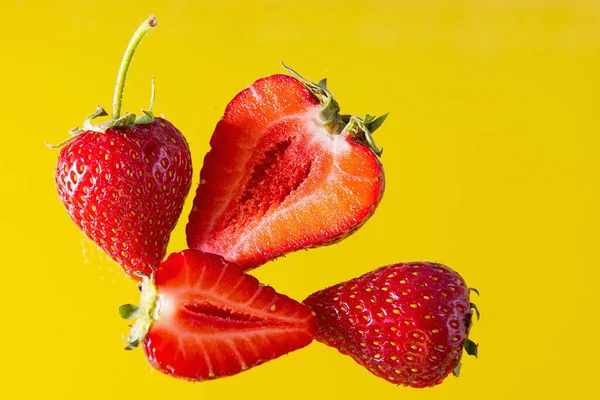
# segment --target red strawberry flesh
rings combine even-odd
[[[328,244],[339,240],[360,227],[373,213],[383,194],[383,170],[373,151],[354,139],[349,132],[334,132],[334,128],[323,124],[320,120],[322,104],[306,86],[295,78],[284,75],[274,75],[257,81],[249,88],[239,93],[228,106],[211,139],[212,150],[206,155],[199,185],[187,229],[188,245],[192,248],[217,254],[248,269],[253,268],[289,252],[304,248]]]
[[[226,262],[221,257],[192,250],[172,254],[155,272],[154,285],[156,291],[155,306],[149,328],[143,339],[144,350],[151,365],[162,372],[184,379],[199,381],[232,375],[305,346],[311,342],[316,328],[316,321],[309,308],[277,292],[272,288],[261,285],[256,278],[243,273],[241,267]],[[131,333],[139,334],[134,326]],[[147,281],[145,290],[149,290]]]

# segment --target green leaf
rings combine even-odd
[[[140,343],[140,338],[136,338],[135,340],[129,343],[129,345],[133,347],[134,348],[138,347]]]
[[[367,125],[371,123],[375,120],[375,116],[369,115],[371,114],[366,114],[364,121]]]
[[[85,119],[90,121],[98,117],[103,116],[107,116],[108,114],[102,107],[98,105],[93,113]]]
[[[55,149],[59,148],[72,141],[76,138],[79,133],[83,132],[83,130],[81,130],[81,131],[73,135],[67,139],[57,144],[51,144],[47,142],[44,142],[47,147],[51,149]]]
[[[285,65],[285,64],[282,60],[281,63],[282,67],[290,74],[305,85],[320,101],[322,106],[321,113],[326,112],[337,115],[339,111],[339,105],[333,100],[333,96],[326,87],[327,82],[326,79],[322,79],[319,83],[314,83],[303,77],[294,70]],[[328,120],[326,117],[325,119],[327,122]]]
[[[135,118],[135,120],[132,125],[136,125],[147,124],[152,123],[154,120],[154,116],[152,112],[150,111],[142,110],[143,115]]]
[[[350,116],[349,121],[343,129],[343,131],[349,132],[352,135],[356,135],[363,139],[366,143],[376,155],[381,156],[382,152],[376,145],[371,133],[372,133],[368,126],[364,121],[364,120],[355,116]],[[344,115],[341,115],[342,120],[344,119]]]
[[[474,303],[470,303],[471,310],[472,309],[474,309],[477,317],[477,320],[481,319],[480,318],[480,313],[477,307]]]
[[[479,291],[475,288],[469,288],[469,291],[471,291],[477,294],[478,295],[480,295]]]
[[[459,377],[462,364],[461,362],[460,364],[460,360],[459,360],[452,371],[452,372],[455,377]]]
[[[92,122],[95,118],[108,115],[106,111],[100,106],[98,105],[93,113],[90,115],[85,119],[83,124],[82,131],[90,130],[94,130],[93,127]],[[73,131],[72,135],[76,135],[78,131]]]
[[[387,113],[380,116],[373,120],[369,123],[367,123],[367,126],[370,132],[373,133],[383,124],[387,117],[388,117],[389,113]]]
[[[136,119],[136,115],[131,113],[129,113],[113,121],[110,122],[112,122],[111,126],[117,127],[128,126],[133,124]]]
[[[140,310],[141,309],[137,306],[132,304],[124,304],[120,306],[119,305],[118,311],[121,317],[128,320],[135,319],[139,316]]]
[[[131,342],[127,342],[127,347],[126,345],[125,350],[133,350],[139,346],[140,340],[138,339],[134,340],[136,341]]]
[[[478,344],[477,344],[471,340],[472,339],[467,338],[464,343],[464,348],[467,354],[470,355],[474,356],[478,359]]]
[[[138,338],[137,338],[134,340],[131,339],[131,337],[128,338],[123,335],[122,334],[122,339],[124,340],[127,345],[125,348],[125,350],[132,350],[138,347],[140,343],[140,339]]]

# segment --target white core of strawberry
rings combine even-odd
[[[343,131],[341,134],[333,135],[325,128],[319,120],[320,107],[316,107],[307,113],[305,118],[308,132],[312,132],[311,136],[306,139],[312,142],[316,143],[328,152],[332,152],[334,157],[350,151],[351,147],[347,140],[348,132]]]

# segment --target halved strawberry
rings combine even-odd
[[[380,152],[372,141],[371,133],[383,123],[386,115],[376,118],[369,115],[364,119],[339,114],[339,106],[325,86],[325,81],[315,84],[305,80],[288,68],[296,76],[274,75],[259,80],[236,96],[229,104],[211,139],[211,151],[206,155],[187,229],[187,243],[192,248],[220,255],[248,270],[292,251],[335,243],[357,230],[374,212],[384,193],[384,173],[377,156]]]
[[[152,279],[144,276],[141,286],[141,306],[125,305],[118,310],[125,319],[137,318],[126,341],[130,350],[142,343],[146,355],[151,365],[165,374],[188,380],[199,381],[233,375],[307,345],[312,342],[316,327],[316,319],[309,308],[259,283],[257,279],[244,273],[239,266],[227,262],[218,256],[193,250],[172,254],[159,266]]]

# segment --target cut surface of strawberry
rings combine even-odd
[[[385,190],[383,170],[375,152],[379,152],[372,142],[371,134],[386,117],[376,118],[369,116],[364,120],[339,114],[339,107],[324,84],[313,84],[298,76],[274,75],[259,80],[236,96],[229,104],[211,139],[211,151],[206,155],[187,229],[188,245],[192,248],[220,255],[246,269],[251,269],[292,251],[335,243],[358,229],[374,212]]]
[[[129,349],[142,344],[148,360],[153,367],[166,374],[187,380],[200,381],[233,375],[312,343],[317,321],[309,308],[259,283],[257,279],[244,273],[239,266],[227,262],[221,257],[192,250],[170,255],[159,267],[151,280],[145,276],[142,282],[141,307],[129,305],[120,306],[121,315],[126,318],[137,318],[127,339]]]

